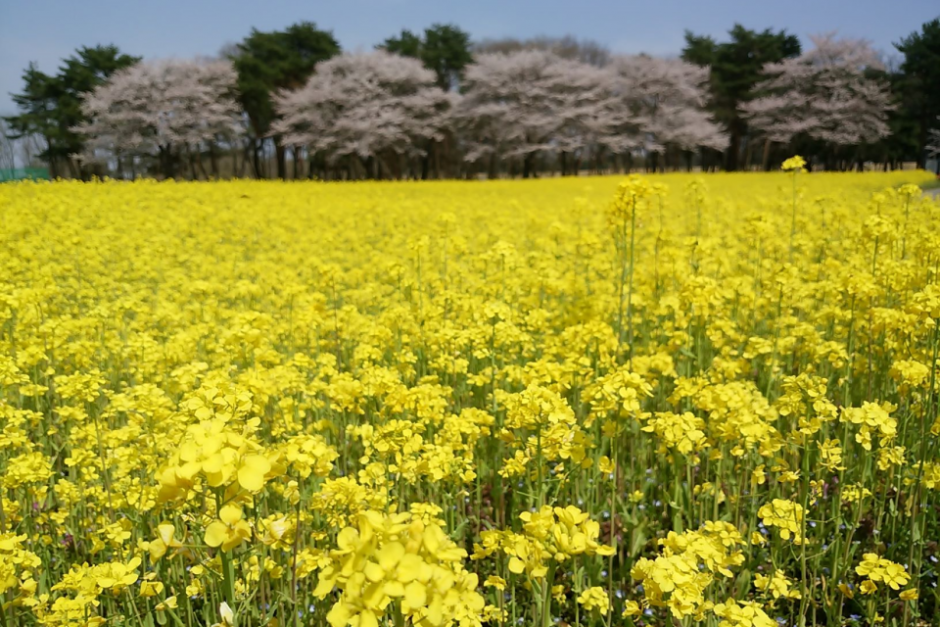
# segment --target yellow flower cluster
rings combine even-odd
[[[611,627],[682,622],[761,627],[780,614],[823,617],[833,626],[848,616],[934,624],[932,539],[938,536],[940,399],[940,204],[920,193],[928,172],[810,174],[796,157],[780,173],[544,178],[536,181],[370,182],[26,182],[0,186],[0,627],[98,627],[102,625],[434,627],[612,623]]]
[[[719,627],[775,627],[778,623],[765,613],[759,604],[752,602],[739,602],[730,598],[727,602],[714,605],[714,614],[721,619],[718,623]]]
[[[473,560],[480,560],[500,552],[509,557],[508,570],[515,574],[526,573],[535,578],[544,578],[549,571],[551,561],[561,563],[573,557],[584,555],[612,556],[615,549],[599,542],[600,526],[596,521],[590,519],[589,514],[574,506],[560,507],[544,506],[535,512],[523,512],[518,516],[523,522],[523,533],[515,533],[511,531],[490,530],[481,532],[482,543],[474,546]]]
[[[781,538],[785,540],[793,539],[794,543],[798,545],[803,542],[803,524],[804,510],[801,504],[782,499],[773,499],[771,503],[762,505],[758,512],[764,524],[769,527],[777,527]]]
[[[797,156],[791,157],[785,160],[782,164],[781,168],[783,171],[790,172],[805,171],[805,167],[806,163],[805,159],[798,155]]]
[[[882,582],[894,590],[898,590],[903,586],[907,585],[910,580],[910,576],[902,565],[880,557],[873,553],[866,553],[856,569],[857,574],[867,577],[867,581],[863,582],[861,587],[864,594],[874,592],[877,583]]]
[[[782,571],[776,570],[769,577],[762,574],[755,575],[754,582],[756,589],[763,591],[768,592],[776,599],[782,598],[797,599],[801,599],[801,593],[797,590],[791,587],[792,583],[785,575]]]
[[[646,601],[653,606],[668,607],[675,617],[682,618],[691,615],[699,617],[713,606],[705,598],[704,589],[713,582],[715,573],[729,578],[734,575],[729,568],[743,564],[744,556],[740,548],[745,543],[739,532],[730,523],[707,521],[701,531],[671,532],[661,542],[662,554],[654,559],[642,558],[634,564],[631,574],[634,579],[642,582]]]
[[[332,627],[376,627],[393,602],[398,602],[398,611],[414,623],[436,627],[456,623],[463,627],[478,625],[485,601],[477,592],[477,575],[466,571],[462,564],[467,552],[456,546],[436,524],[425,525],[420,518],[414,518],[408,513],[386,515],[371,510],[359,514],[356,526],[343,528],[337,536],[337,547],[329,552],[329,563],[321,569],[314,595],[323,599],[336,588],[342,592],[326,617]]]

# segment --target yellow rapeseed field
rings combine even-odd
[[[810,174],[788,160],[788,172],[549,179],[540,181],[315,183],[31,182],[0,186],[0,622],[3,627],[204,627],[407,627],[625,626],[934,625],[940,620],[937,585],[940,497],[938,348],[940,344],[940,204],[920,195],[929,173]]]

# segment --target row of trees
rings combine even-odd
[[[937,57],[940,53],[940,20],[934,20],[896,45],[905,58],[896,68],[886,67],[866,42],[827,35],[812,38],[812,49],[803,51],[797,38],[783,31],[754,32],[735,25],[725,43],[688,33],[681,58],[670,59],[612,54],[600,45],[571,38],[473,42],[457,27],[437,25],[420,34],[404,31],[368,52],[343,54],[333,35],[305,22],[277,32],[252,32],[243,42],[226,48],[218,59],[140,61],[111,47],[85,48],[66,61],[58,76],[50,77],[32,66],[24,73],[25,91],[14,98],[22,113],[7,119],[14,138],[42,137],[42,157],[58,177],[108,173],[125,178],[143,174],[198,178],[245,176],[292,178],[412,178],[515,175],[530,176],[549,171],[565,174],[626,168],[705,167],[731,170],[767,166],[796,149],[827,168],[846,168],[868,160],[891,164],[912,158],[922,164],[936,143],[933,132],[940,109]]]

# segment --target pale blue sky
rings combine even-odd
[[[36,61],[44,72],[54,72],[61,59],[83,44],[116,43],[125,52],[150,57],[214,55],[224,44],[240,40],[253,26],[261,30],[280,29],[296,21],[308,20],[333,31],[345,50],[368,48],[404,28],[419,30],[435,22],[455,23],[476,38],[569,34],[602,42],[618,52],[677,55],[682,46],[684,28],[721,38],[735,21],[751,28],[785,28],[805,40],[809,34],[834,30],[845,36],[865,37],[885,53],[894,53],[892,43],[940,14],[938,0],[713,0],[709,1],[669,0],[473,0],[458,2],[450,0],[253,0],[78,0],[0,0],[0,114],[14,112],[9,92],[20,91],[22,71],[30,61]]]

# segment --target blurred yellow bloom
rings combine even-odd
[[[211,547],[220,547],[224,551],[229,551],[236,547],[251,536],[251,528],[248,522],[243,519],[242,509],[238,506],[229,504],[222,507],[219,511],[219,520],[212,521],[207,527],[205,533],[205,543]]]

